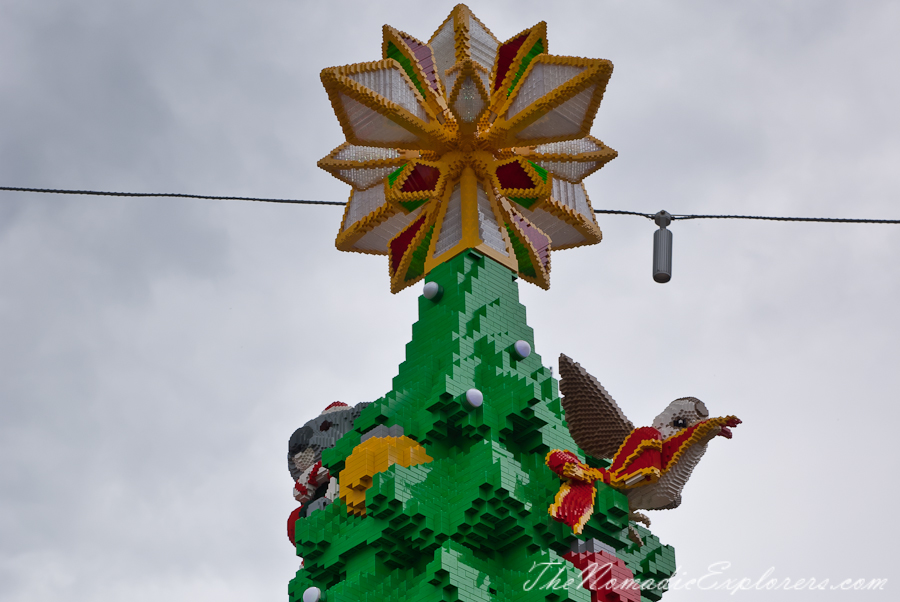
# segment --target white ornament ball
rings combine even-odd
[[[319,602],[323,599],[321,590],[316,587],[310,587],[304,591],[302,600],[305,602]]]
[[[514,345],[514,349],[516,354],[520,359],[524,359],[528,357],[531,353],[531,346],[527,341],[523,340],[517,340]]]
[[[471,388],[466,393],[466,400],[471,407],[475,408],[480,407],[483,403],[483,395],[481,391],[477,389]]]
[[[440,285],[436,282],[431,281],[425,284],[423,288],[423,296],[427,299],[431,300],[436,301],[441,297],[443,291]]]

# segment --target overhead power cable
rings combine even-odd
[[[260,197],[219,196],[178,193],[148,193],[55,189],[30,188],[18,187],[0,187],[2,191],[75,195],[107,196],[118,197],[161,197],[215,200],[248,201],[293,204],[326,205],[333,205],[344,206],[347,202],[297,199],[284,199]],[[741,215],[717,215],[669,214],[670,220],[711,219],[732,219],[811,222],[900,224],[900,220],[876,219],[796,217],[759,216]],[[595,209],[593,213],[604,214],[627,215],[639,216],[654,220],[657,214],[621,210]]]
[[[671,221],[680,220],[703,219],[731,219],[754,220],[813,222],[856,223],[900,224],[900,220],[853,218],[834,218],[800,217],[759,216],[743,215],[668,214]],[[654,214],[628,211],[595,209],[593,213],[635,215],[654,220],[658,214]]]
[[[276,203],[322,205],[346,205],[346,202],[311,200],[266,198],[247,197],[202,195],[175,193],[144,193],[77,190],[6,187],[0,187],[0,190],[6,191],[74,195],[110,196],[117,197],[166,197],[217,200],[251,201]]]
[[[595,209],[593,213],[638,216],[653,220],[660,228],[654,233],[653,258],[653,278],[656,282],[665,283],[671,279],[673,235],[667,228],[672,221],[698,219],[724,219],[813,222],[884,224],[900,224],[900,220],[845,218],[788,217],[736,215],[711,215],[671,214],[663,210],[654,214],[620,210]],[[32,188],[14,187],[0,187],[2,191],[37,193],[126,197],[167,197],[214,200],[249,201],[294,204],[323,205],[346,205],[346,202],[312,200],[202,195],[178,193],[144,193]]]

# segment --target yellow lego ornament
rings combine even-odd
[[[540,23],[501,43],[465,5],[459,4],[427,43],[388,26],[384,26],[383,60],[324,69],[321,78],[347,140],[319,162],[319,166],[353,187],[335,244],[339,250],[388,255],[391,290],[396,293],[424,277],[434,267],[471,248],[485,254],[541,288],[549,288],[550,251],[598,243],[602,236],[582,180],[617,156],[615,151],[588,134],[613,68],[607,60],[547,55],[546,23]]]

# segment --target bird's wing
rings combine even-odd
[[[614,400],[595,377],[591,375],[581,366],[562,353],[559,359],[560,391],[563,396],[562,401],[570,434],[581,449],[592,456],[599,458],[611,458],[634,427]]]

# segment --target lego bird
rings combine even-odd
[[[636,428],[597,379],[566,355],[561,355],[559,362],[562,403],[570,433],[580,448],[592,457],[611,459],[608,468],[593,467],[581,462],[570,450],[551,450],[546,457],[547,466],[565,480],[549,511],[553,518],[571,527],[578,535],[593,513],[595,490],[594,483],[600,481],[624,492],[629,502],[631,520],[650,524],[649,519],[637,510],[659,510],[677,508],[681,502],[681,493],[693,470],[705,452],[709,441],[718,436],[731,439],[732,431],[741,421],[735,416],[711,418],[705,404],[697,398],[687,397],[674,400],[654,419],[652,426]],[[632,539],[640,543],[636,530],[630,527]]]

